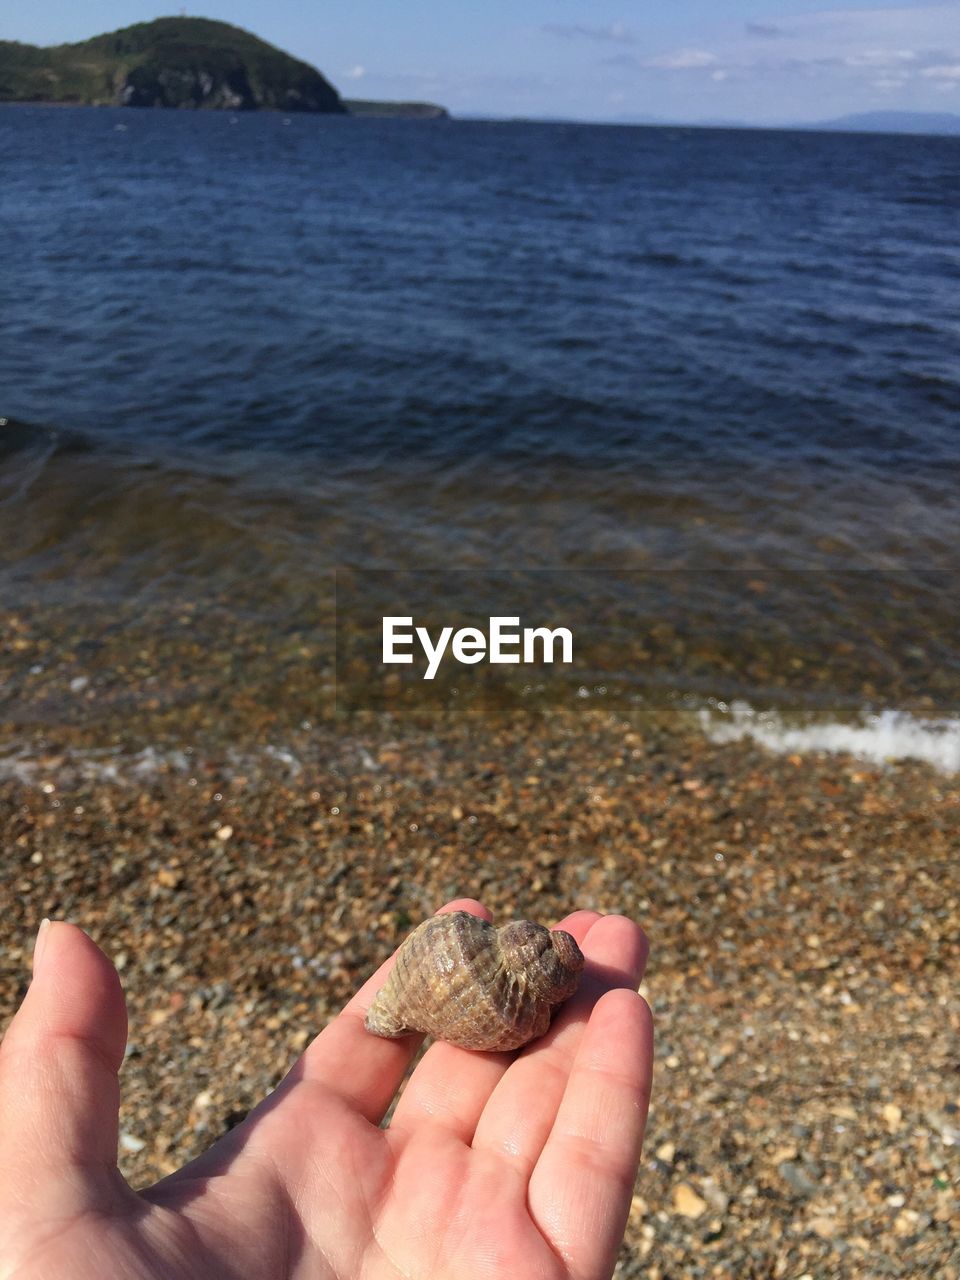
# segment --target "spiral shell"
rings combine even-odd
[[[431,917],[412,932],[399,949],[393,970],[367,1013],[365,1024],[369,1032],[390,1038],[421,1031],[469,1050],[513,1050],[546,1033],[555,1008],[574,993],[585,961],[573,936],[522,920],[498,928],[467,912],[452,912]]]

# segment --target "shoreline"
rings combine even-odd
[[[221,737],[188,743],[163,734],[139,745],[128,737],[103,732],[103,725],[80,722],[55,728],[0,720],[0,782],[39,787],[50,784],[65,790],[102,783],[135,786],[215,769],[229,776],[280,773],[288,782],[314,767],[329,734],[344,740],[378,739],[415,726],[422,733],[448,733],[461,715],[491,732],[521,718],[538,733],[555,717],[622,716],[640,732],[660,732],[702,741],[702,745],[747,744],[798,763],[806,759],[885,770],[901,767],[930,767],[948,785],[960,776],[960,716],[919,716],[900,709],[815,716],[807,709],[755,708],[743,700],[726,703],[714,698],[694,700],[689,696],[670,702],[597,696],[587,708],[581,704],[593,694],[584,688],[579,695],[555,703],[503,704],[492,715],[484,704],[437,704],[432,713],[415,717],[400,706],[393,712],[322,714],[316,723],[305,719],[297,728],[281,724],[241,745],[243,738],[228,742]],[[75,692],[82,695],[90,682],[84,677],[74,677]],[[365,747],[358,747],[361,757],[371,758]]]

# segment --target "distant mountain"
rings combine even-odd
[[[637,116],[622,116],[611,122],[642,125],[713,129],[812,131],[825,132],[858,132],[927,135],[960,135],[960,115],[949,113],[876,111],[850,114],[829,120],[812,122],[780,122],[761,124],[725,119],[704,119],[684,122]]]
[[[366,118],[395,118],[425,120],[450,118],[446,108],[434,103],[420,102],[359,100],[344,100],[344,106],[351,116]]]
[[[626,113],[611,118],[610,123],[626,125],[654,127],[661,126],[671,126],[675,123],[669,119],[645,113]]]
[[[263,108],[294,112],[346,112],[338,92],[315,68],[294,58],[245,31],[229,24],[200,18],[160,18],[75,43],[45,48],[8,41],[0,41],[0,101],[39,102],[121,106],[211,108],[243,110]]]
[[[948,113],[909,112],[897,111],[876,111],[846,115],[834,119],[796,127],[824,131],[950,135],[960,135],[960,115]]]
[[[590,122],[653,128],[762,131],[859,132],[923,135],[960,136],[960,115],[948,113],[878,111],[845,115],[831,120],[810,122],[781,121],[762,123],[722,118],[689,120],[673,119],[640,114],[623,114],[605,121]],[[524,118],[529,123],[578,123],[574,118],[537,116]],[[459,118],[518,121],[517,117],[465,116]]]

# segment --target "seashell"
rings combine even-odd
[[[367,1012],[366,1030],[389,1039],[420,1031],[469,1050],[513,1050],[546,1033],[554,1010],[575,992],[584,963],[583,954],[572,935],[524,920],[498,927],[462,910],[435,916],[418,926],[402,944],[390,975]]]

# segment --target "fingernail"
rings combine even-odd
[[[34,948],[33,955],[32,969],[34,976],[36,976],[46,944],[51,922],[49,918],[44,918],[41,922],[37,935]]]

